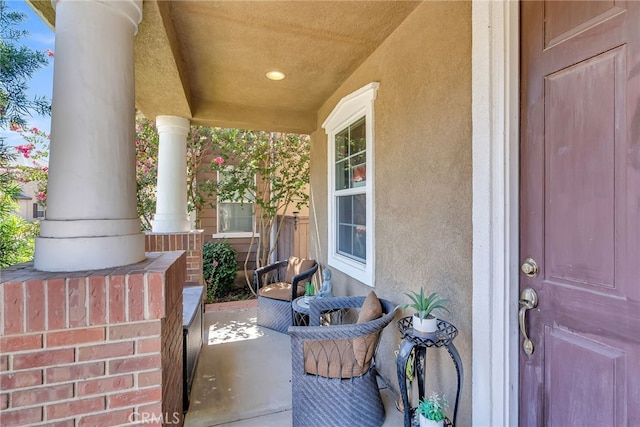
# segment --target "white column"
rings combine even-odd
[[[40,237],[36,238],[35,269],[47,271],[75,271],[106,268],[134,263],[144,259],[144,236],[141,232],[136,207],[135,161],[134,36],[142,16],[142,0],[103,1],[91,0],[80,1],[61,0],[53,2],[56,11],[54,76],[47,209],[47,219],[41,223]]]
[[[187,212],[187,177],[186,154],[186,142],[187,134],[190,128],[190,123],[188,119],[174,116],[157,116],[156,121],[159,137],[158,164],[156,211],[152,224],[152,231],[158,233],[183,232],[191,230],[191,224]]]

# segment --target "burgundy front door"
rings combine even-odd
[[[530,259],[520,275],[520,291],[531,287],[538,295],[537,307],[526,311],[524,327],[533,345],[533,352],[528,356],[520,345],[520,425],[525,426],[640,426],[640,1],[525,1],[521,3],[521,27],[520,262]]]

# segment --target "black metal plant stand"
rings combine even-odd
[[[398,379],[404,410],[404,427],[412,426],[412,419],[416,409],[410,406],[407,390],[406,368],[410,354],[414,351],[415,355],[414,362],[416,375],[418,382],[418,399],[424,399],[425,374],[426,366],[426,351],[428,347],[446,348],[455,366],[457,373],[457,390],[453,416],[453,421],[451,425],[455,427],[462,385],[463,373],[463,366],[458,352],[453,342],[458,333],[457,327],[443,320],[438,320],[438,329],[435,333],[427,335],[420,335],[415,333],[412,326],[412,315],[398,320],[397,324],[402,337],[399,353],[396,362]]]

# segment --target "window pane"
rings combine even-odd
[[[253,203],[245,203],[242,205],[239,203],[219,203],[217,208],[218,218],[218,233],[231,232],[252,232],[253,230],[252,224],[253,214]]]
[[[365,118],[363,118],[350,126],[350,151],[349,155],[353,156],[358,153],[366,150],[366,135]]]
[[[362,226],[358,226],[353,229],[354,233],[353,238],[353,256],[362,260],[366,260],[366,227]]]
[[[335,137],[335,148],[336,152],[335,165],[335,190],[340,190],[358,187],[366,184],[366,133],[365,118],[363,117],[339,133]]]
[[[352,232],[351,234],[352,227],[345,225],[340,225],[338,232],[338,252],[348,255],[352,254]]]
[[[349,163],[348,159],[345,159],[336,163],[335,171],[336,175],[335,180],[335,189],[340,190],[349,188],[350,178],[350,170]]]
[[[352,196],[342,196],[338,198],[338,220],[339,224],[353,224],[352,215]]]
[[[366,156],[365,152],[355,156],[351,159],[352,177],[352,187],[357,187],[362,186],[366,184]]]
[[[335,157],[336,161],[346,158],[349,154],[347,153],[349,148],[347,144],[349,128],[342,131],[335,136]]]
[[[366,226],[366,196],[363,194],[353,195],[353,217],[354,215],[353,224],[361,226]]]
[[[366,197],[363,193],[357,195],[343,196],[337,197],[338,218],[337,219],[338,224],[337,251],[359,261],[366,261]]]

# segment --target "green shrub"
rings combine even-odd
[[[33,260],[34,250],[34,241],[39,232],[39,222],[30,223],[23,219],[17,216],[9,214],[10,215],[0,215],[0,268],[3,268]]]
[[[217,298],[225,297],[230,291],[233,285],[236,276],[237,264],[237,253],[227,240],[221,241],[209,241],[203,245],[203,273],[207,288],[207,302],[212,302]]]

